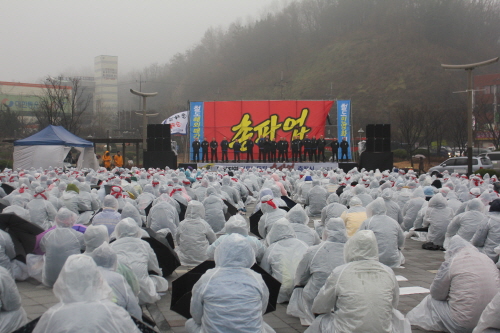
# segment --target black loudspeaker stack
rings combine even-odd
[[[167,166],[172,169],[177,169],[177,156],[172,150],[171,139],[170,124],[149,124],[147,127],[147,150],[144,154],[144,168],[164,168]]]
[[[360,167],[369,170],[373,170],[378,169],[382,171],[392,169],[393,163],[393,154],[391,151],[391,133],[390,124],[370,124],[366,126],[366,149],[360,156]]]

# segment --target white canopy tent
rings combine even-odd
[[[14,169],[20,168],[25,169],[33,167],[38,168],[59,167],[63,167],[64,160],[71,148],[73,147],[79,151],[80,155],[77,164],[77,169],[86,168],[98,169],[99,165],[94,152],[93,143],[78,137],[60,126],[49,125],[39,132],[27,138],[15,141],[14,144],[14,160],[13,165]]]

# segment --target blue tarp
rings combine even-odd
[[[48,145],[61,145],[75,147],[93,147],[93,143],[89,141],[83,139],[71,133],[61,126],[56,126],[50,125],[45,128],[39,132],[29,137],[20,140],[14,141],[14,146],[25,146]]]

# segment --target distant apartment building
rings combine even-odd
[[[118,56],[113,56],[101,55],[94,58],[94,79],[95,83],[94,106],[94,111],[99,113],[104,112],[116,115],[118,111]]]

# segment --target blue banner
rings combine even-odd
[[[340,142],[342,146],[342,142],[345,138],[349,146],[347,154],[347,158],[351,160],[351,131],[350,114],[351,110],[350,105],[350,100],[337,100],[337,116],[338,138],[339,144]],[[339,161],[342,157],[342,151],[339,147],[338,155]]]
[[[203,110],[204,106],[204,102],[191,102],[190,105],[190,160],[193,159],[193,152],[192,143],[197,137],[200,143],[203,141],[204,135],[203,131],[204,129],[204,112]],[[200,150],[200,158],[201,156],[201,148]]]

